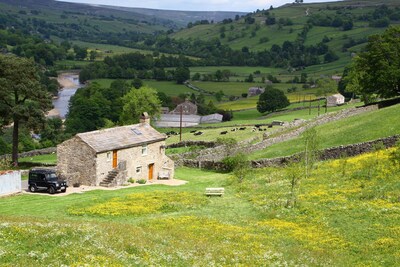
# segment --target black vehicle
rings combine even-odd
[[[30,186],[28,188],[30,192],[35,192],[41,190],[46,190],[51,194],[53,194],[59,190],[62,192],[66,192],[67,186],[68,188],[67,182],[58,178],[55,171],[50,169],[33,169],[29,171],[28,185]]]

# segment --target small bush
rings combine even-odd
[[[136,182],[139,184],[146,184],[147,180],[145,179],[138,179]]]
[[[128,181],[130,183],[135,183],[135,180],[133,178],[129,178]]]

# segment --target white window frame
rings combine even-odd
[[[107,162],[110,162],[112,158],[112,153],[111,152],[107,152],[106,156],[107,158]]]

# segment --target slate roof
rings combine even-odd
[[[166,139],[166,135],[160,133],[156,130],[146,123],[141,123],[137,124],[118,127],[83,133],[75,135],[95,150],[97,153],[138,146],[148,143],[153,143],[158,141],[162,141]]]

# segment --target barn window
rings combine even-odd
[[[107,161],[111,161],[111,152],[107,152]]]
[[[137,174],[141,173],[142,169],[142,168],[143,167],[139,166],[137,167],[136,168],[136,173],[139,173]]]
[[[142,148],[142,154],[143,156],[148,154],[148,149],[147,145],[143,145]]]

